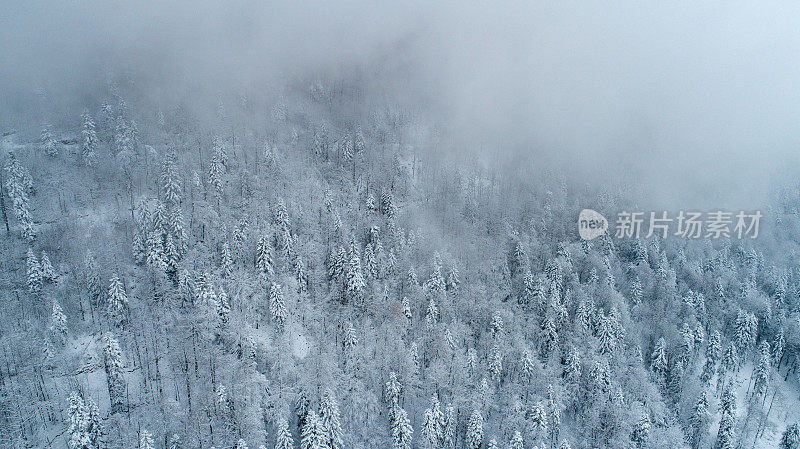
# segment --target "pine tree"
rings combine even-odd
[[[736,399],[731,385],[729,384],[724,389],[720,399],[720,410],[722,414],[729,414],[733,416],[735,411],[736,405],[735,403]]]
[[[431,297],[429,301],[427,310],[426,317],[427,322],[432,323],[436,323],[438,319],[439,315],[439,310],[433,297]]]
[[[281,285],[273,283],[270,286],[268,298],[271,315],[278,330],[282,330],[286,319],[287,312],[282,292]]]
[[[497,382],[501,381],[502,371],[502,365],[503,357],[501,352],[498,346],[494,346],[492,351],[490,360],[489,365],[489,370],[491,374],[493,379]]]
[[[154,228],[148,234],[146,242],[146,265],[152,270],[157,273],[166,271],[167,266],[165,260],[163,241],[163,234],[160,228]]]
[[[716,442],[715,449],[732,449],[735,447],[733,442],[734,436],[734,419],[732,414],[728,413],[723,413],[720,421],[718,433]]]
[[[389,379],[386,383],[386,396],[389,404],[390,414],[391,414],[393,410],[399,407],[400,398],[402,391],[402,387],[399,381],[395,372],[390,372]]]
[[[720,339],[720,335],[718,330],[715,330],[709,337],[706,349],[706,360],[703,371],[701,375],[701,379],[704,383],[708,383],[712,377],[721,354]]]
[[[276,434],[275,449],[294,449],[293,439],[287,422],[285,419],[281,418],[277,420],[276,429]]]
[[[456,433],[457,423],[455,409],[453,406],[448,406],[445,410],[445,424],[443,428],[443,442],[442,449],[454,449],[456,442]]]
[[[778,332],[775,338],[773,345],[773,362],[778,368],[783,357],[785,342],[784,332],[782,326]]]
[[[6,170],[8,174],[6,181],[6,187],[8,195],[12,202],[12,208],[20,224],[22,237],[31,243],[35,238],[35,231],[32,217],[29,208],[29,197],[35,190],[33,187],[30,177],[27,172],[21,165],[13,153],[9,153],[9,161]]]
[[[581,374],[581,366],[580,355],[575,347],[570,347],[565,356],[564,365],[563,377],[572,382],[578,382]]]
[[[217,307],[217,312],[220,325],[224,327],[228,324],[230,313],[231,308],[229,303],[227,294],[224,289],[220,289],[220,292],[218,296]]]
[[[349,255],[349,262],[345,269],[345,297],[347,301],[353,304],[359,304],[364,294],[364,290],[366,285],[362,273],[360,259],[356,250],[355,242],[354,239],[351,243],[351,247]]]
[[[548,315],[544,319],[541,325],[540,342],[540,349],[544,357],[546,357],[558,346],[558,335],[555,323],[553,321]]]
[[[492,334],[496,337],[503,333],[504,329],[503,321],[502,317],[499,312],[495,312],[492,317],[491,326]]]
[[[480,449],[483,439],[483,418],[480,412],[476,408],[471,415],[467,424],[467,428],[465,438],[466,449]]]
[[[391,192],[385,189],[381,194],[380,203],[380,210],[383,215],[390,219],[394,217],[397,211],[397,206],[395,203],[394,198]]]
[[[524,378],[529,382],[532,380],[538,370],[537,363],[530,351],[525,350],[522,361],[522,373]]]
[[[173,239],[172,234],[167,234],[164,247],[165,255],[164,253],[166,267],[168,273],[177,273],[178,265],[180,261],[180,255]]]
[[[55,140],[53,137],[50,126],[46,125],[42,130],[40,138],[43,149],[48,156],[54,157],[58,155],[58,148]]]
[[[800,449],[800,427],[797,422],[788,426],[781,439],[780,444],[780,449]]]
[[[441,268],[441,263],[438,261],[439,257],[435,254],[434,269],[424,286],[427,294],[431,297],[436,297],[446,291],[446,284],[442,275]]]
[[[420,433],[421,443],[421,449],[438,449],[441,440],[443,436],[438,422],[431,409],[427,409],[424,414],[423,423]]]
[[[446,282],[446,289],[449,291],[456,289],[460,283],[460,276],[459,271],[457,266],[453,263],[450,267],[447,277]]]
[[[303,261],[302,257],[298,254],[296,256],[294,261],[295,277],[298,287],[298,293],[304,293],[308,288],[308,280]]]
[[[760,359],[755,371],[754,377],[755,377],[753,392],[755,397],[762,397],[767,391],[770,374],[771,357],[769,343],[765,341],[760,345]]]
[[[221,253],[221,262],[222,278],[228,278],[232,275],[233,265],[233,261],[231,257],[230,248],[227,242],[224,242],[222,246]]]
[[[401,301],[402,312],[405,317],[406,317],[410,325],[413,317],[411,310],[410,303],[407,297],[404,296]]]
[[[104,350],[104,361],[112,413],[120,412],[124,410],[124,406],[126,394],[126,383],[123,375],[124,365],[122,358],[122,354],[117,340],[110,334],[106,336],[106,344]]]
[[[82,134],[83,138],[81,149],[82,150],[81,154],[85,165],[90,166],[94,164],[94,151],[98,138],[95,129],[95,124],[88,112],[89,111],[84,111],[82,116],[83,124]]]
[[[651,366],[653,372],[661,376],[665,376],[668,366],[668,362],[666,348],[666,344],[665,340],[662,336],[657,342],[651,356],[652,361]]]
[[[42,276],[41,266],[31,248],[28,248],[26,264],[27,266],[27,285],[29,292],[35,294],[40,292],[42,288]]]
[[[77,392],[72,392],[69,399],[69,427],[67,432],[68,438],[68,447],[71,449],[99,449],[101,431],[99,414],[94,404],[87,404]]]
[[[651,425],[650,421],[649,416],[645,415],[636,422],[633,429],[631,436],[631,440],[640,448],[645,446],[648,438]]]
[[[107,296],[108,303],[107,308],[107,313],[110,319],[115,326],[119,326],[124,323],[128,305],[128,299],[121,281],[116,275],[113,275],[110,280]]]
[[[406,412],[403,408],[397,407],[392,416],[391,431],[393,449],[410,449],[411,447],[413,436],[413,428]]]
[[[181,187],[179,177],[175,168],[175,156],[173,152],[166,157],[163,165],[162,178],[162,182],[164,193],[164,198],[168,205],[177,206],[181,200]]]
[[[53,341],[62,346],[66,341],[68,330],[67,323],[67,319],[62,309],[57,301],[53,302],[50,328],[49,328]]]
[[[175,207],[170,216],[170,226],[177,252],[180,258],[187,252],[188,244],[182,213],[180,207]]]
[[[689,418],[690,430],[690,441],[692,449],[697,449],[701,442],[702,436],[705,432],[705,427],[709,419],[708,402],[705,391],[702,391],[692,410]]]
[[[263,235],[259,240],[257,245],[255,265],[257,270],[266,277],[271,276],[274,272],[271,252],[268,239]]]
[[[548,427],[547,415],[545,411],[544,406],[540,403],[535,403],[528,414],[528,419],[530,427],[534,440],[544,436],[546,434]]]
[[[521,432],[517,431],[516,431],[513,436],[509,444],[508,449],[524,449],[524,443],[523,438]]]
[[[209,165],[208,174],[209,182],[214,189],[214,194],[218,202],[219,202],[223,194],[223,185],[222,176],[224,169],[223,162],[216,155],[212,157]]]
[[[598,349],[601,354],[608,354],[612,353],[616,346],[617,342],[616,333],[615,329],[617,325],[614,321],[614,317],[605,315],[601,317],[597,332],[599,343]]]
[[[739,359],[737,350],[735,344],[731,341],[728,346],[727,345],[723,351],[722,360],[719,367],[721,374],[734,370],[738,367],[739,363]]]
[[[358,344],[358,340],[356,334],[355,328],[353,326],[352,322],[348,320],[345,324],[344,331],[343,345],[346,350],[349,350],[353,348]]]
[[[344,449],[344,443],[342,428],[341,428],[338,404],[332,391],[328,389],[323,396],[320,403],[320,410],[319,417],[321,420],[323,431],[326,441],[326,447],[332,449]]]
[[[140,436],[140,440],[139,449],[154,449],[155,447],[153,441],[152,435],[144,428],[142,428]]]
[[[756,334],[753,331],[752,321],[756,318],[750,316],[746,311],[739,309],[736,321],[735,336],[736,334],[736,344],[740,354],[744,354],[755,341]]]
[[[56,278],[56,274],[46,252],[42,251],[40,262],[41,271],[42,279],[45,281],[54,281]]]
[[[365,276],[369,279],[373,279],[377,278],[378,274],[378,266],[376,254],[374,252],[372,246],[368,244],[365,248],[363,257],[364,263],[363,267]]]

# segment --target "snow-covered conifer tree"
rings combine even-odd
[[[48,256],[46,251],[42,251],[40,262],[41,271],[42,279],[45,281],[52,281],[56,279],[56,274]]]
[[[41,291],[42,287],[42,281],[43,275],[41,270],[41,266],[31,248],[29,248],[27,254],[26,260],[27,270],[27,285],[29,292],[35,294]]]
[[[123,373],[124,369],[124,363],[122,359],[122,355],[118,341],[110,334],[106,336],[106,341],[104,351],[104,361],[112,413],[116,413],[124,410],[126,394],[126,384]]]
[[[227,242],[224,242],[222,245],[220,261],[222,277],[224,278],[228,278],[232,275],[233,265],[233,261],[231,255],[230,248]]]
[[[53,302],[50,328],[49,328],[51,335],[53,341],[62,346],[66,340],[68,331],[67,323],[67,319],[61,307],[57,301]]]
[[[332,449],[344,449],[344,439],[343,432],[341,427],[338,404],[332,390],[327,389],[320,402],[320,406],[319,419],[321,420],[323,432],[326,440],[326,447]]]
[[[121,281],[116,275],[112,275],[109,286],[107,296],[107,313],[111,321],[115,326],[119,326],[125,321],[128,305],[128,299],[123,285]]]
[[[277,420],[276,429],[276,434],[275,449],[294,449],[293,439],[287,422],[285,418],[281,418]]]
[[[82,134],[81,155],[85,165],[90,166],[94,164],[94,151],[98,140],[95,128],[95,124],[88,111],[84,111],[82,115],[82,123],[83,121]]]
[[[51,127],[48,125],[42,129],[40,139],[43,151],[49,156],[54,157],[58,155],[58,149],[57,144],[52,134]]]
[[[479,410],[475,409],[471,415],[468,422],[465,437],[465,444],[467,449],[480,449],[483,439],[483,418]]]
[[[139,449],[154,449],[155,447],[152,436],[145,428],[142,428],[140,436]]]
[[[393,414],[392,418],[391,427],[392,444],[393,449],[410,449],[411,447],[413,436],[413,428],[406,412],[402,407],[397,407]]]
[[[305,422],[302,428],[300,449],[329,449],[329,442],[326,438],[323,425],[315,410],[309,410],[306,416]]]

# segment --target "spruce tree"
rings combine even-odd
[[[781,439],[780,444],[780,449],[800,449],[800,427],[797,422],[788,426]]]
[[[255,266],[258,271],[267,278],[272,275],[274,271],[272,257],[268,239],[263,235],[259,240],[257,245],[256,252]]]
[[[278,330],[282,330],[286,319],[287,313],[285,302],[283,296],[281,285],[272,282],[269,289],[268,299],[270,311],[272,317]]]
[[[431,409],[427,409],[424,414],[423,423],[422,427],[420,431],[421,447],[423,449],[438,449],[442,437],[439,425]]]
[[[77,392],[72,392],[69,398],[69,408],[68,412],[69,420],[69,427],[67,431],[68,438],[67,442],[69,449],[99,449],[101,444],[100,437],[102,432],[100,419],[96,407],[91,403],[86,403]]]
[[[164,193],[164,198],[168,206],[177,206],[181,200],[181,188],[179,176],[175,168],[175,157],[174,153],[170,153],[164,161],[162,173],[162,182]]]
[[[320,411],[319,415],[326,441],[326,447],[330,449],[344,449],[344,439],[340,421],[339,408],[335,397],[332,391],[328,389],[323,396],[320,403]]]
[[[309,410],[306,416],[305,422],[302,428],[300,449],[328,449],[328,441],[325,436],[323,426],[320,419],[314,410]]]
[[[479,410],[475,409],[471,415],[467,424],[465,439],[466,449],[480,449],[483,439],[483,418]]]
[[[651,367],[654,373],[663,376],[666,374],[668,366],[667,351],[665,338],[661,337],[656,343],[651,358]]]
[[[106,342],[104,350],[104,362],[112,413],[117,413],[124,410],[126,394],[126,384],[123,373],[124,369],[124,363],[122,359],[122,354],[117,340],[109,333],[106,337]]]
[[[447,406],[444,413],[445,417],[445,424],[443,428],[442,449],[454,449],[456,444],[456,435],[457,423],[455,409],[453,406]]]
[[[52,340],[59,345],[63,345],[66,341],[68,330],[67,323],[67,319],[62,309],[57,301],[53,302],[50,327],[49,329],[51,334]]]
[[[276,427],[276,434],[275,449],[294,449],[293,439],[287,422],[284,418],[280,418],[277,422]]]
[[[29,248],[27,254],[26,262],[27,268],[27,285],[29,292],[35,294],[40,292],[42,288],[42,279],[43,277],[40,264],[31,248]]]
[[[95,124],[88,112],[89,111],[84,111],[82,117],[83,124],[82,133],[82,137],[81,154],[83,161],[86,166],[92,166],[94,162],[94,152],[97,141],[98,140],[95,128]]]
[[[753,394],[756,398],[765,395],[768,385],[770,375],[771,357],[769,343],[765,341],[760,345],[760,355],[759,362],[756,368],[754,376],[755,378],[753,390]]]
[[[232,275],[233,265],[233,261],[231,257],[230,247],[226,241],[222,245],[220,262],[221,268],[222,278],[228,278]]]
[[[391,427],[392,444],[393,449],[410,449],[411,447],[413,435],[413,428],[406,412],[403,408],[397,407],[393,414],[392,418]]]
[[[140,438],[139,449],[154,449],[155,447],[152,436],[144,427],[141,431]]]
[[[46,251],[42,251],[40,262],[41,271],[42,279],[45,281],[54,281],[56,278],[56,274],[47,254]]]
[[[57,144],[52,134],[51,127],[47,124],[42,130],[40,137],[41,142],[43,150],[49,156],[54,157],[58,155],[58,149]]]
[[[107,313],[111,321],[115,326],[119,326],[124,323],[128,305],[128,299],[121,281],[116,275],[113,275],[110,280],[107,296]]]
[[[508,447],[510,449],[524,449],[524,443],[523,438],[521,432],[517,431],[516,430],[514,434],[512,437]]]

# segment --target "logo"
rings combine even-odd
[[[591,209],[584,209],[579,213],[578,224],[578,231],[581,238],[585,240],[591,240],[605,234],[608,228],[608,222],[603,215],[596,211]]]

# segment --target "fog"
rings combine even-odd
[[[788,176],[798,157],[800,109],[800,35],[797,31],[800,3],[786,1],[734,2],[462,2],[229,2],[74,2],[5,2],[0,19],[0,119],[15,126],[45,91],[54,114],[76,114],[110,71],[131,71],[157,95],[169,96],[190,86],[197,95],[213,99],[225,92],[270,90],[298,76],[320,76],[360,69],[371,82],[370,93],[390,96],[413,106],[445,131],[435,151],[463,153],[489,161],[525,161],[566,166],[576,181],[597,183],[623,179],[633,184],[640,200],[655,207],[758,207],[775,177]]]

